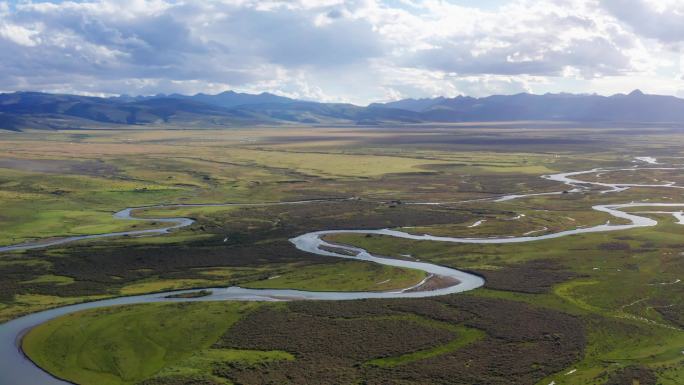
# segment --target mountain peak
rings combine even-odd
[[[633,90],[628,96],[643,96],[645,95],[641,90],[637,89]]]

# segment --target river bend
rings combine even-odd
[[[162,293],[116,298],[65,306],[31,314],[0,325],[0,385],[64,385],[69,383],[53,377],[36,366],[22,354],[19,343],[26,331],[51,319],[78,311],[109,306],[160,302],[221,301],[342,300],[377,298],[415,298],[451,294],[475,289],[485,284],[481,277],[455,269],[425,262],[395,259],[375,256],[360,248],[345,245],[331,244],[324,240],[324,236],[343,233],[376,234],[406,239],[440,242],[480,244],[498,244],[540,241],[578,234],[626,230],[641,227],[656,226],[658,222],[639,213],[628,213],[621,210],[634,207],[684,207],[684,203],[645,203],[632,202],[623,204],[595,205],[593,209],[630,222],[619,225],[606,224],[534,236],[486,238],[443,237],[426,234],[418,235],[391,229],[363,230],[328,230],[305,233],[289,240],[299,250],[324,256],[360,260],[392,266],[422,270],[430,276],[436,275],[451,278],[452,285],[435,290],[421,290],[417,287],[385,292],[317,292],[277,289],[250,289],[238,287],[220,288],[210,288],[212,295],[199,298],[165,298],[170,293]],[[183,207],[250,206],[305,204],[316,204],[322,200],[253,204],[223,204],[161,205],[136,208],[127,208],[114,214],[115,219],[145,221],[167,224],[161,228],[59,238],[0,247],[0,252],[34,249],[66,244],[83,240],[127,236],[159,235],[191,225],[194,221],[188,218],[136,218],[132,213],[139,209]],[[564,191],[510,195],[486,200],[500,202],[540,195],[552,195],[587,191],[592,186],[602,188],[601,193],[617,193],[633,187],[684,188],[671,183],[659,185],[619,184],[583,181],[574,178],[585,174],[637,169],[598,169],[549,175],[542,177],[568,185],[570,189]],[[658,164],[655,158],[643,157],[637,159],[649,164]],[[683,224],[682,212],[673,212],[674,216]],[[439,202],[416,202],[416,204],[448,204]],[[669,170],[673,168],[641,168],[640,170],[657,169]],[[185,290],[172,293],[186,293],[194,290]],[[648,210],[644,213],[662,213]]]

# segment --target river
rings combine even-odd
[[[366,261],[391,266],[417,269],[432,275],[450,278],[451,285],[435,290],[421,290],[415,287],[395,291],[377,292],[317,292],[277,289],[250,289],[237,287],[221,288],[208,288],[213,294],[199,298],[165,298],[171,293],[163,293],[115,298],[66,306],[27,315],[0,325],[0,385],[64,385],[69,383],[56,378],[45,372],[26,358],[20,348],[21,338],[28,330],[51,319],[78,311],[109,306],[159,302],[223,301],[342,300],[377,298],[419,298],[457,293],[475,289],[484,285],[484,280],[479,276],[451,268],[430,263],[375,256],[360,248],[345,245],[331,244],[324,240],[324,236],[344,233],[375,234],[407,239],[440,242],[480,244],[498,244],[540,241],[578,234],[626,230],[641,227],[657,226],[656,220],[633,213],[626,213],[623,209],[635,207],[684,207],[684,203],[630,203],[592,206],[594,210],[600,211],[629,222],[621,225],[606,224],[534,236],[483,238],[442,237],[427,234],[417,235],[391,229],[363,230],[328,230],[311,232],[289,239],[297,249],[318,255]],[[120,220],[148,221],[167,224],[161,228],[70,237],[0,247],[0,252],[35,249],[92,239],[126,236],[159,235],[191,225],[194,221],[188,218],[139,218],[132,215],[137,209],[184,207],[252,206],[316,204],[324,200],[251,204],[220,204],[162,205],[123,209],[113,215]],[[544,178],[562,183],[572,188],[564,191],[510,195],[491,199],[494,203],[533,196],[583,192],[594,186],[604,188],[601,193],[620,192],[633,187],[683,188],[672,183],[661,185],[615,184],[581,181],[573,177],[592,173],[618,171],[628,169],[595,169],[584,171],[548,175]],[[657,164],[655,158],[639,159],[649,164]],[[414,204],[447,204],[438,202],[417,202]],[[644,168],[638,170],[663,169],[669,170],[673,168]],[[672,213],[677,219],[681,219],[681,213]],[[175,294],[195,291],[193,290],[171,292]]]

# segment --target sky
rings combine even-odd
[[[625,93],[638,88],[645,92],[684,97],[684,0],[422,0],[224,0],[202,1],[162,0],[86,0],[78,1],[0,1],[0,92],[26,90],[94,95],[150,95],[160,93],[217,93],[229,90],[254,93],[269,92],[300,99],[365,104],[378,101],[443,96],[561,92],[610,94]]]

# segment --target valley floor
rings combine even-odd
[[[123,208],[164,204],[289,202],[314,199],[329,200],[305,205],[150,208],[136,210],[136,217],[193,217],[194,224],[165,235],[95,239],[53,247],[0,254],[0,322],[57,306],[97,299],[194,288],[233,286],[321,291],[390,291],[413,286],[427,278],[421,271],[309,254],[295,249],[287,239],[317,230],[390,228],[418,235],[479,238],[541,235],[590,226],[626,223],[591,206],[634,202],[683,203],[684,133],[668,129],[631,129],[497,127],[485,125],[467,126],[372,128],[259,128],[240,130],[128,130],[0,133],[0,233],[0,246],[78,235],[157,228],[161,223],[116,220],[111,214]],[[684,382],[684,242],[675,207],[627,209],[658,221],[657,226],[512,244],[472,244],[403,239],[382,235],[333,234],[326,241],[357,246],[377,255],[428,262],[473,272],[485,278],[485,286],[470,292],[423,299],[382,299],[336,302],[239,303],[206,302],[135,305],[89,310],[55,319],[32,330],[22,341],[28,357],[50,373],[78,384],[384,384],[625,384],[679,384]],[[578,191],[541,175],[604,168],[575,178],[589,182]],[[597,183],[655,185],[608,193]],[[555,193],[501,201],[506,194]],[[636,157],[655,157],[657,166]]]

